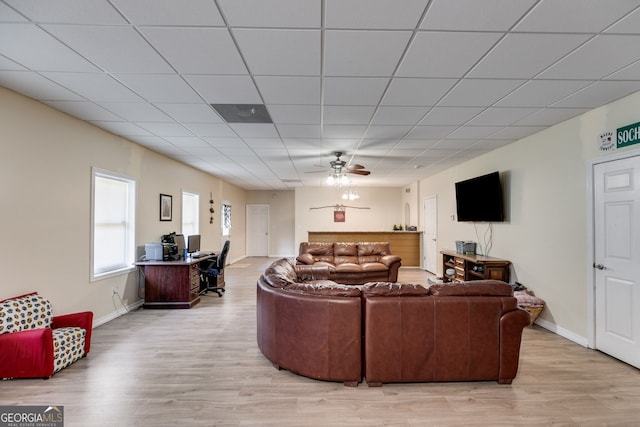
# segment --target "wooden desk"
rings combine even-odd
[[[389,242],[391,247],[392,254],[400,256],[402,260],[402,266],[421,266],[421,240],[422,232],[392,231],[364,232],[358,231],[350,232],[328,231],[308,231],[308,241],[313,242]]]
[[[144,268],[145,282],[145,297],[144,308],[190,308],[200,301],[200,263],[216,256],[212,255],[206,257],[176,261],[147,261],[134,264]]]

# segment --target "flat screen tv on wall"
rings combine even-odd
[[[504,221],[503,203],[503,196],[499,173],[498,171],[492,173],[455,183],[457,215],[458,222],[500,222]]]

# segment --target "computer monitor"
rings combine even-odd
[[[188,245],[187,249],[188,253],[192,253],[200,251],[200,241],[201,236],[199,235],[192,235],[188,236]]]

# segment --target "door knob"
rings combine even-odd
[[[593,267],[599,270],[604,270],[607,268],[602,264],[596,264],[594,263]]]

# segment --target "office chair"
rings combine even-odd
[[[218,294],[218,296],[222,297],[225,291],[224,268],[231,241],[227,240],[224,244],[220,253],[215,260],[213,260],[207,268],[201,269],[201,280],[203,284],[203,289],[201,293],[207,293],[208,291],[212,291]]]

